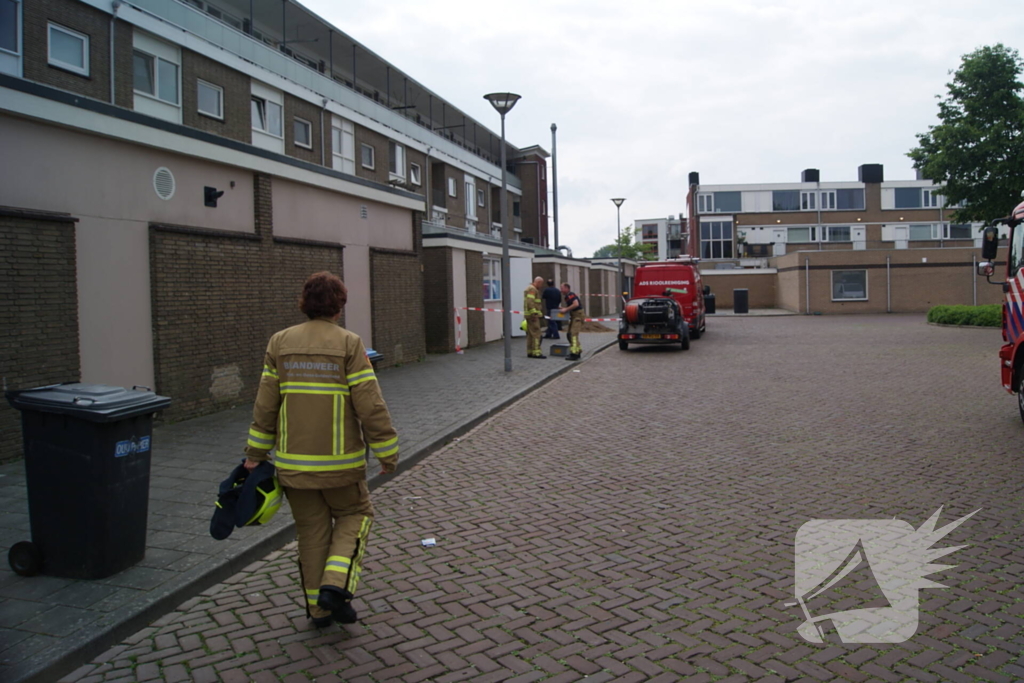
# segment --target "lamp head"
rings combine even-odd
[[[611,200],[617,207],[621,207],[622,203],[627,199],[624,198],[612,198]]]
[[[510,111],[521,97],[520,95],[506,92],[507,93],[492,93],[484,96],[501,115],[504,115]]]

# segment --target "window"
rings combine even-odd
[[[540,177],[541,181],[547,180],[546,179],[546,165],[542,163],[539,165],[540,171]]]
[[[419,165],[411,162],[410,167],[410,174],[409,172],[410,183],[417,186],[421,185],[421,169]]]
[[[839,210],[862,210],[865,208],[864,189],[840,189],[836,191],[836,208]]]
[[[53,66],[85,76],[89,76],[89,36],[49,22],[48,27],[48,63]]]
[[[457,197],[457,183],[455,178],[450,177],[447,179],[448,191],[448,195],[453,198]]]
[[[642,239],[656,239],[658,235],[658,224],[641,224],[641,233]]]
[[[406,177],[406,170],[404,148],[403,146],[392,141],[389,141],[389,173],[393,176],[403,179]]]
[[[701,253],[703,259],[733,258],[733,227],[731,221],[702,221],[700,225],[701,233]]]
[[[309,149],[312,149],[312,127],[311,122],[297,117],[294,118],[293,129],[294,141],[296,145]]]
[[[801,191],[800,209],[805,211],[810,210],[816,210],[816,192],[812,191]]]
[[[178,91],[178,65],[169,61],[136,49],[133,54],[134,89],[136,93],[147,95],[175,105],[179,104]]]
[[[223,89],[219,86],[214,85],[201,80],[197,80],[197,108],[199,113],[204,115],[223,120]]]
[[[787,229],[787,243],[808,243],[813,241],[812,228],[808,227],[791,227]]]
[[[800,210],[800,191],[796,190],[786,190],[782,191],[772,191],[773,201],[773,211],[796,211]]]
[[[483,260],[483,292],[485,301],[496,301],[502,299],[501,284],[501,260],[494,258],[485,257]]]
[[[931,189],[922,189],[922,206],[926,208],[935,208],[942,207],[944,204],[942,196],[938,192],[937,190]]]
[[[354,146],[354,124],[337,116],[332,116],[331,144],[332,154],[332,168],[337,171],[350,174],[355,174]]]
[[[849,271],[831,271],[832,301],[853,300],[868,300],[867,281],[867,270],[851,270]]]
[[[466,217],[469,219],[477,219],[476,205],[475,200],[476,200],[475,183],[471,181],[464,182],[465,188],[464,196]]]
[[[972,225],[968,223],[969,224],[952,224],[948,225],[948,233],[947,237],[950,239],[973,239],[973,232]]]
[[[282,108],[280,104],[254,95],[251,99],[252,115],[252,129],[277,137],[283,137],[282,128]]]
[[[482,208],[485,207],[485,194],[483,189],[477,189],[477,206]]]
[[[10,52],[16,54],[20,54],[19,35],[19,26],[20,2],[17,0],[0,0],[0,50]]]
[[[520,202],[518,201],[514,201],[513,204],[513,216],[518,218],[521,214],[520,209]]]
[[[932,224],[911,224],[909,227],[909,240],[916,241],[930,240],[935,239],[933,232],[933,228]]]
[[[361,146],[361,163],[362,167],[370,169],[375,169],[375,149],[371,145],[363,144]]]
[[[714,195],[709,193],[705,194],[698,194],[697,198],[698,202],[698,213],[714,213]]]
[[[730,191],[728,192],[714,192],[714,212],[721,213],[733,213],[742,211],[741,191]]]
[[[832,210],[836,209],[836,192],[833,190],[828,190],[820,192],[820,208],[823,210]]]
[[[920,188],[895,188],[894,197],[895,201],[893,206],[897,209],[910,209],[922,207],[922,193]]]
[[[1014,278],[1024,265],[1024,227],[1018,225],[1013,231],[1012,238],[1009,246],[1008,255],[1009,277]]]
[[[851,230],[849,226],[828,226],[823,228],[824,236],[828,242],[851,242]]]

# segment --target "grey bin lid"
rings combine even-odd
[[[154,412],[168,406],[172,400],[168,397],[160,396],[149,391],[136,388],[130,389],[106,385],[85,383],[66,383],[16,391],[7,391],[5,395],[13,408],[20,410],[67,415],[93,422],[106,423]]]

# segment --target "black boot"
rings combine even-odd
[[[333,586],[325,585],[320,588],[318,603],[319,608],[331,611],[333,620],[341,624],[354,624],[358,619],[356,611],[351,604],[352,595],[349,591]]]

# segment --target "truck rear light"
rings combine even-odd
[[[674,340],[679,339],[679,335],[675,334],[668,334],[663,336],[665,339]]]

